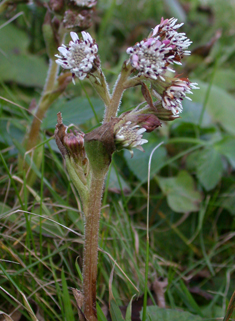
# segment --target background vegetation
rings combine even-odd
[[[97,41],[103,68],[112,86],[126,56],[125,49],[147,36],[149,32],[161,19],[173,16],[186,23],[182,29],[193,42],[191,56],[185,60],[183,76],[199,84],[200,90],[194,91],[192,102],[185,101],[181,118],[163,125],[160,129],[148,135],[149,143],[144,146],[145,153],[136,150],[132,160],[128,151],[115,154],[106,183],[101,221],[98,284],[98,301],[101,307],[108,306],[109,278],[115,261],[117,262],[112,283],[112,290],[118,305],[123,307],[123,312],[134,293],[138,299],[133,305],[133,321],[138,319],[144,285],[146,238],[147,165],[151,150],[160,142],[165,142],[154,154],[151,168],[149,289],[160,305],[187,311],[209,320],[220,319],[224,316],[228,302],[234,290],[235,252],[234,240],[235,214],[235,58],[235,5],[233,1],[212,0],[172,1],[143,0],[113,1],[99,0],[93,28],[89,31]],[[34,111],[45,81],[48,64],[45,46],[41,30],[46,10],[44,2],[38,1],[30,4],[19,4],[10,8],[0,17],[0,96],[6,100],[0,99],[0,145],[1,149],[0,172],[0,234],[0,310],[10,314],[14,320],[31,320],[32,316],[26,311],[29,302],[39,320],[77,320],[77,309],[70,287],[81,288],[81,275],[83,223],[79,198],[64,169],[62,160],[52,136],[55,128],[57,111],[61,111],[65,125],[73,123],[85,132],[96,127],[102,120],[104,106],[87,82],[78,82],[68,85],[66,93],[55,102],[48,112],[42,124],[43,150],[43,162],[40,171],[33,167],[38,177],[27,200],[25,173],[19,173],[17,165],[18,154],[25,155],[21,143],[33,117],[26,110]],[[125,92],[121,110],[127,110],[135,106],[142,100],[139,88]]]

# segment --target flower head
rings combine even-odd
[[[60,51],[61,57],[60,55],[56,55],[59,59],[56,60],[57,64],[61,65],[65,69],[71,69],[73,76],[73,83],[75,75],[82,80],[90,73],[95,70],[99,67],[99,59],[97,54],[98,50],[98,47],[95,41],[88,32],[82,31],[83,40],[79,39],[78,35],[74,32],[70,33],[72,40],[67,48],[65,45],[63,45],[57,49]]]
[[[156,79],[159,77],[164,81],[163,75],[167,68],[167,62],[166,58],[168,54],[171,49],[166,42],[163,42],[155,38],[150,38],[143,40],[134,46],[127,49],[127,53],[130,54],[130,61],[132,66],[137,70],[138,70],[140,75],[142,74],[149,78]]]
[[[122,148],[129,149],[133,157],[133,153],[132,148],[135,148],[134,147],[143,151],[143,148],[140,146],[148,142],[148,140],[141,138],[143,137],[143,133],[146,132],[146,128],[141,127],[130,121],[125,122],[120,127],[118,123],[114,128],[115,138],[115,142],[117,150],[124,149]]]
[[[189,100],[191,100],[192,99],[186,96],[188,94],[192,94],[191,88],[192,89],[198,89],[197,84],[195,83],[190,83],[190,81],[186,79],[187,80],[179,79],[174,79],[171,84],[167,87],[165,89],[162,95],[162,107],[166,109],[172,111],[173,115],[177,115],[182,112],[183,108],[182,104],[182,100],[185,98]]]
[[[192,42],[185,36],[185,33],[179,33],[175,30],[182,26],[182,24],[176,25],[177,19],[173,18],[164,20],[162,17],[161,23],[155,27],[148,37],[140,42],[136,43],[135,46],[128,48],[127,52],[130,56],[130,62],[133,67],[139,72],[139,75],[143,75],[150,78],[155,79],[155,80],[159,78],[164,81],[164,75],[167,69],[170,71],[175,72],[168,66],[174,63],[179,64],[184,55],[189,55],[191,52],[186,50]]]

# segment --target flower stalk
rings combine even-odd
[[[93,172],[91,176],[90,189],[88,195],[87,201],[87,205],[84,209],[85,227],[84,251],[83,256],[83,284],[84,306],[84,313],[87,320],[93,321],[97,321],[96,302],[96,285],[97,275],[98,253],[99,222],[100,218],[101,204],[101,199],[102,199],[105,174],[101,177],[97,177]]]
[[[110,103],[108,107],[105,111],[104,122],[108,122],[112,119],[111,118],[116,116],[121,100],[123,93],[125,90],[126,89],[124,85],[131,72],[131,65],[124,62],[121,72],[115,85],[114,88]]]

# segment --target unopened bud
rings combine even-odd
[[[78,13],[78,12],[71,10],[67,10],[64,15],[63,23],[65,28],[68,29],[70,29],[78,31],[85,30],[91,27],[92,23],[93,14],[93,10],[86,10],[84,9]]]
[[[50,0],[49,2],[49,6],[51,9],[53,11],[57,13],[60,13],[62,10],[64,6],[64,0]]]
[[[156,129],[156,128],[161,126],[161,123],[158,117],[153,114],[141,114],[134,117],[136,123],[141,127],[146,129],[146,132],[151,132]]]
[[[65,157],[67,169],[70,165],[79,178],[83,183],[86,183],[86,179],[88,174],[89,166],[88,160],[86,154],[84,146],[84,138],[85,134],[81,132],[76,131],[73,133],[67,133],[68,127],[63,125],[61,114],[62,113],[58,113],[57,117],[58,117],[55,133],[55,139],[58,147],[64,159]]]
[[[69,156],[74,158],[78,160],[79,159],[83,160],[87,157],[86,156],[84,145],[84,138],[85,134],[84,133],[80,133],[76,131],[74,132],[76,133],[69,133],[64,136],[63,140],[63,144],[65,147],[67,151]]]

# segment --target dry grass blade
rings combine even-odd
[[[33,321],[39,321],[35,315],[25,295],[20,291],[21,295],[22,295],[23,299],[25,305],[24,305],[19,301],[12,295],[7,291],[4,288],[0,287],[0,289],[4,292],[16,302],[21,306],[22,306],[27,310],[31,317]],[[3,312],[0,313],[3,314],[4,314],[5,320],[9,321],[8,320],[12,321],[12,319],[8,316],[8,318],[6,318],[7,314],[6,314]]]
[[[31,307],[24,293],[22,292],[20,292],[23,298],[24,303],[27,310],[30,314],[31,317],[33,321],[39,321],[38,319],[34,313],[34,312]]]
[[[130,279],[120,266],[113,258],[110,254],[102,249],[99,248],[99,252],[100,250],[101,252],[106,254],[114,263],[118,268],[130,283],[135,289],[139,294],[139,290],[138,289]]]
[[[232,314],[234,309],[235,309],[235,291],[234,291],[229,303],[226,314],[223,320],[224,321],[228,321]]]
[[[32,112],[28,109],[22,106],[7,99],[1,96],[0,95],[0,99],[1,99],[12,104],[13,105],[14,105],[24,110],[33,115],[34,115],[35,119],[36,117],[42,124],[42,120],[37,117],[37,116],[32,113],[34,112]]]
[[[0,311],[0,315],[3,315],[4,319],[4,321],[13,321],[13,319],[8,315],[2,311]]]

